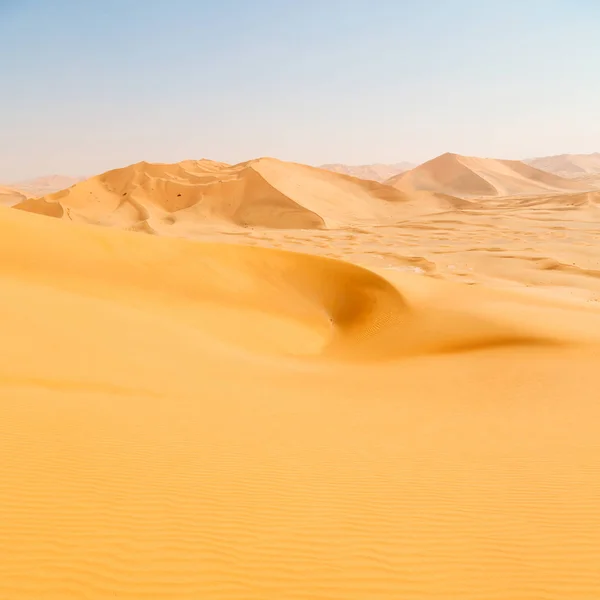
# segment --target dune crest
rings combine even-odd
[[[561,193],[587,190],[589,186],[535,168],[520,161],[468,157],[450,153],[446,153],[411,170],[389,179],[386,183],[404,192],[425,191],[443,193],[460,197],[491,197],[532,195],[550,192]]]

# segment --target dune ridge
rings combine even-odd
[[[589,186],[535,168],[520,161],[468,157],[450,153],[446,153],[427,162],[411,170],[387,180],[387,184],[406,192],[425,191],[443,193],[460,197],[490,197],[532,195],[548,192],[562,193],[587,190]]]

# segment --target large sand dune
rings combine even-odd
[[[424,191],[437,192],[460,197],[486,197],[532,195],[550,192],[561,193],[587,189],[584,183],[572,181],[538,169],[519,161],[468,157],[450,153],[446,153],[411,170],[389,179],[388,184],[404,192]]]
[[[275,250],[162,238],[60,221],[21,211],[0,208],[0,307],[3,325],[0,370],[0,556],[0,598],[38,600],[129,598],[263,600],[333,598],[362,600],[411,598],[450,599],[589,600],[600,596],[600,548],[598,424],[600,420],[597,373],[600,362],[600,311],[592,304],[466,285],[395,271],[388,278],[348,263]],[[99,178],[94,189],[100,202],[131,189]],[[174,181],[192,171],[207,179],[212,165],[173,166]],[[138,185],[148,185],[150,167],[142,167]],[[444,216],[413,224],[432,223],[431,239]],[[414,251],[415,239],[405,238],[404,252]],[[528,222],[528,207],[514,209]],[[588,211],[598,199],[586,196]],[[484,227],[486,216],[471,216]]]
[[[320,229],[344,225],[375,224],[394,222],[419,214],[445,210],[453,201],[440,195],[424,193],[410,195],[385,185],[334,173],[308,166],[264,158],[232,166],[205,160],[168,164],[140,163],[105,173],[77,184],[66,190],[37,199],[31,199],[18,205],[19,209],[75,221],[177,235],[191,235],[195,228],[210,224],[229,225],[239,227],[266,227],[282,229]]]

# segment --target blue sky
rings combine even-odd
[[[254,0],[0,0],[0,183],[50,173],[88,175],[141,160],[168,161],[207,157],[232,163],[266,155],[313,164],[328,162],[353,163],[423,161],[446,151],[472,155],[515,158],[558,153],[600,151],[600,0],[589,0]]]

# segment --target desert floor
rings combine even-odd
[[[535,295],[600,303],[600,192],[593,191],[581,194],[471,200],[472,207],[412,218],[393,226],[351,227],[323,231],[317,230],[235,229],[226,226],[205,228],[194,226],[178,234],[203,241],[237,243],[245,245],[285,249],[343,260],[377,271],[388,278],[395,272],[412,272],[437,278],[469,284],[483,284],[487,287],[510,288]]]
[[[413,218],[394,225],[308,231],[212,226],[187,231],[190,241],[72,223],[0,207],[0,311],[2,326],[0,379],[0,598],[9,600],[130,599],[314,600],[319,599],[595,600],[600,597],[600,212],[596,191],[568,198],[489,199],[466,209]]]

